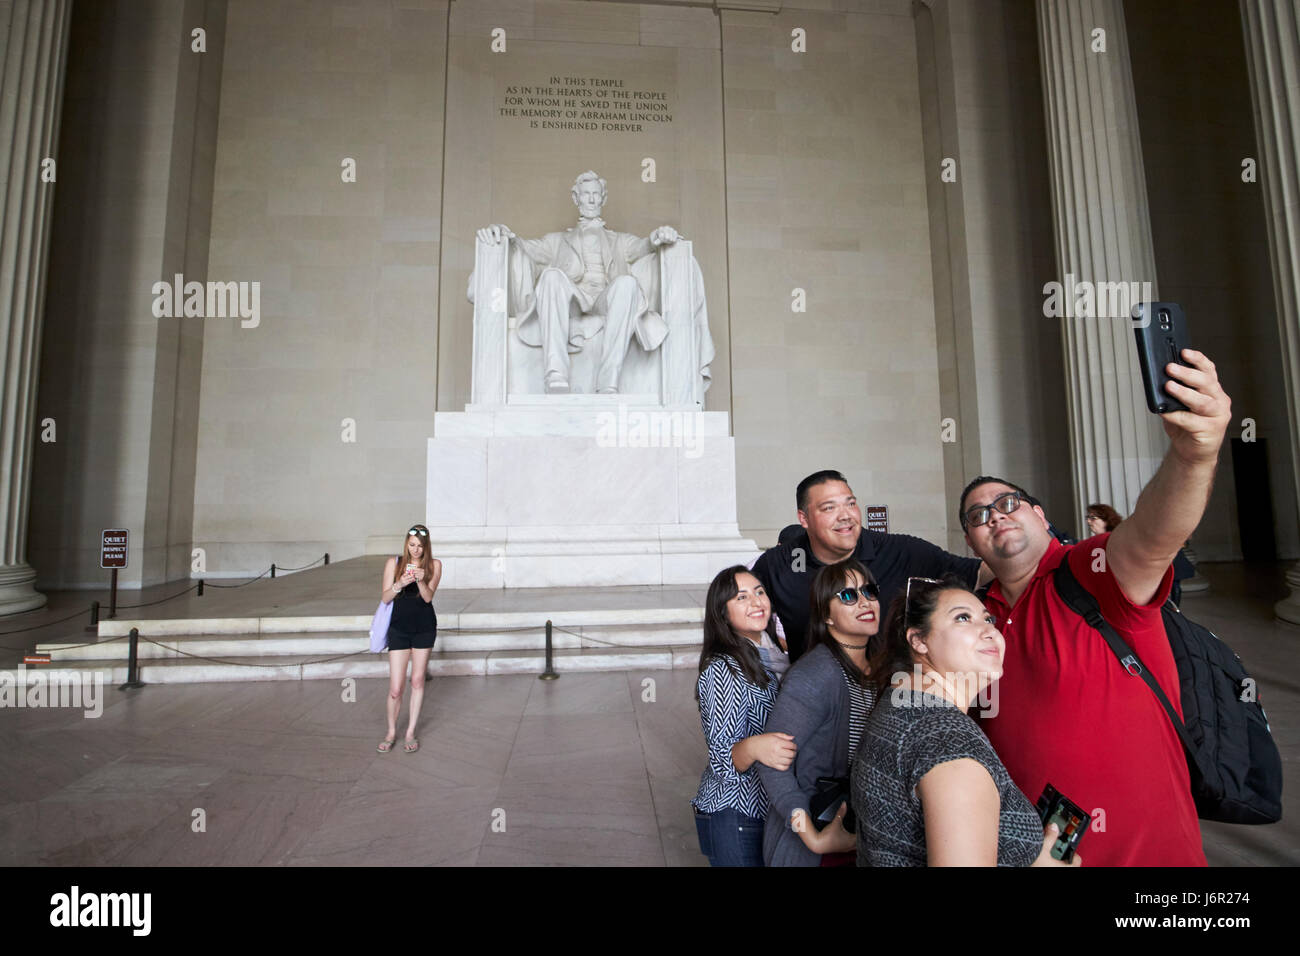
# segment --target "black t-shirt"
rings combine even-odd
[[[953,555],[922,539],[908,535],[871,531],[863,528],[853,556],[868,567],[880,588],[882,627],[893,598],[904,591],[909,576],[938,578],[947,573],[953,573],[974,588],[978,578],[980,559]],[[805,647],[810,609],[811,585],[818,570],[824,566],[812,553],[806,530],[802,529],[786,543],[764,551],[753,567],[753,572],[765,588],[784,630],[791,664],[799,657]]]

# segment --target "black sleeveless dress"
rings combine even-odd
[[[433,647],[436,636],[437,618],[432,603],[426,603],[421,597],[417,583],[413,582],[407,585],[397,594],[392,603],[392,613],[388,633],[388,647],[390,651],[416,648],[429,650]]]

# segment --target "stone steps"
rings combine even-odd
[[[353,643],[362,650],[354,656],[326,662],[304,655],[274,655],[264,660],[218,661],[187,658],[160,660],[141,658],[138,664],[139,679],[147,684],[362,678],[385,678],[389,675],[387,655],[366,652],[364,638]],[[693,669],[698,665],[699,647],[683,646],[629,647],[607,648],[574,648],[554,650],[553,667],[558,674],[599,671]],[[427,671],[432,676],[490,676],[502,674],[541,674],[545,667],[545,652],[517,650],[490,651],[436,651],[431,655]],[[28,665],[18,676],[19,685],[30,684],[34,675],[41,674],[50,683],[72,674],[82,680],[99,673],[105,685],[116,686],[126,682],[127,664],[88,660],[82,663],[70,660],[48,665]]]
[[[100,673],[106,685],[125,682],[130,627],[140,631],[137,654],[140,679],[147,683],[170,683],[387,677],[388,655],[368,652],[369,617],[345,616],[126,620],[102,621],[98,641],[53,641],[38,645],[35,652],[50,656],[50,664],[29,666],[26,674],[61,672]],[[553,619],[554,668],[560,672],[696,668],[702,639],[702,608],[690,607],[483,612],[439,615],[439,636],[427,670],[433,676],[452,676],[542,673],[545,661],[545,618]]]

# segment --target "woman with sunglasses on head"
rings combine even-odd
[[[759,764],[785,769],[797,751],[789,735],[763,732],[764,723],[776,698],[779,679],[789,666],[783,645],[776,639],[770,601],[758,579],[742,564],[722,570],[709,586],[705,602],[704,636],[696,692],[702,729],[708,746],[708,761],[693,803],[701,851],[713,866],[762,866],[762,835],[768,803],[756,770]]]
[[[397,737],[396,723],[400,710],[408,663],[412,664],[409,721],[403,748],[408,754],[419,750],[419,741],[415,734],[423,699],[427,665],[436,636],[437,620],[432,601],[442,575],[442,563],[429,555],[429,532],[424,525],[415,525],[408,530],[403,555],[388,559],[384,568],[381,600],[394,605],[386,638],[389,655],[390,687],[387,702],[387,733],[376,749],[381,753],[391,752]]]
[[[871,679],[880,701],[868,721],[852,777],[852,797],[857,816],[859,866],[1080,866],[1078,853],[1069,864],[1051,858],[1050,851],[1058,833],[1054,825],[1045,831],[1036,810],[1012,780],[982,730],[966,712],[980,694],[1001,676],[1005,642],[979,598],[954,576],[942,579],[910,578],[902,600],[894,603],[880,643],[871,660]]]
[[[788,770],[760,766],[759,773],[770,802],[764,835],[764,859],[768,866],[851,865],[855,843],[851,818],[847,819],[850,765],[876,694],[867,677],[868,642],[878,633],[880,606],[877,586],[868,568],[853,558],[823,567],[812,582],[810,618],[805,652],[789,670],[765,729],[791,735],[799,751]],[[825,814],[829,821],[814,819]]]

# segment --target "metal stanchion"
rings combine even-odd
[[[273,562],[270,569],[270,576],[273,580],[276,576],[276,566]]]
[[[560,675],[554,671],[553,665],[552,628],[552,620],[546,620],[545,670],[539,677],[540,680],[557,680]]]
[[[330,556],[327,551],[324,555],[324,566],[328,566],[330,562]]]
[[[99,615],[100,603],[97,601],[93,601],[90,610],[90,623],[84,628],[88,631],[97,631],[99,620]]]
[[[197,596],[203,596],[204,592],[204,579],[199,579],[198,583],[197,592]]]
[[[139,633],[138,628],[132,628],[129,633],[128,671],[126,683],[120,686],[118,690],[124,690],[128,688],[142,688],[145,684],[138,679],[138,662],[137,658]]]

